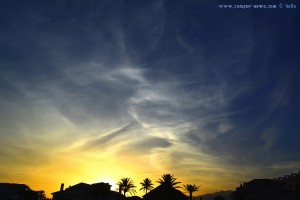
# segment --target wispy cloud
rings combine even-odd
[[[121,171],[127,174],[126,168],[145,174],[148,169],[153,176],[161,172],[177,173],[189,180],[216,183],[218,179],[231,180],[232,186],[243,177],[250,178],[264,173],[268,168],[270,176],[285,170],[294,170],[299,156],[299,147],[295,145],[299,138],[297,121],[298,98],[296,94],[297,77],[288,70],[295,69],[287,64],[287,68],[273,54],[275,50],[281,51],[281,46],[274,39],[280,31],[269,38],[268,30],[258,31],[258,27],[266,27],[266,21],[258,21],[246,13],[235,12],[230,15],[211,8],[216,2],[153,1],[146,3],[133,2],[129,3],[101,1],[97,3],[83,3],[70,6],[66,2],[54,3],[50,5],[43,3],[22,7],[8,3],[2,8],[2,32],[0,38],[2,44],[0,84],[0,129],[1,135],[0,146],[1,161],[6,163],[0,170],[4,171],[0,177],[7,177],[5,169],[17,165],[24,169],[33,164],[48,173],[60,169],[54,164],[61,162],[71,168],[69,175],[84,173],[87,168],[95,169],[99,166],[115,172],[118,166],[124,166]],[[18,15],[10,13],[16,7]]]

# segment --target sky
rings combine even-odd
[[[121,0],[61,0],[57,1],[43,0],[8,1],[2,0],[0,6],[0,182],[24,183],[35,189],[44,189],[50,198],[52,193],[59,190],[61,182],[68,186],[83,182],[87,183],[108,182],[113,185],[123,177],[131,177],[139,191],[141,181],[148,177],[155,183],[165,173],[173,174],[183,184],[201,185],[199,194],[236,188],[241,183],[257,178],[272,178],[300,171],[300,99],[299,86],[300,18],[299,9],[220,9],[221,0],[155,0],[151,1]],[[271,5],[279,2],[266,1]]]

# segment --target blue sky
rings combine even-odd
[[[255,178],[271,178],[298,171],[300,165],[299,92],[299,9],[253,9],[243,10],[218,8],[219,1],[162,1],[120,1],[78,1],[1,1],[0,6],[0,153],[0,179],[9,182],[28,182],[38,186],[47,182],[59,187],[60,181],[69,181],[74,184],[86,179],[94,182],[95,169],[103,169],[98,178],[107,177],[115,180],[127,175],[136,178],[147,176],[157,178],[164,173],[173,173],[183,182],[200,183],[205,191],[234,188],[240,182]],[[49,175],[58,172],[61,166],[70,168],[65,172],[59,172],[65,180],[61,180]]]

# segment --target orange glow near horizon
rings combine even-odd
[[[111,190],[117,191],[117,187],[116,183],[122,178],[127,177],[131,178],[136,186],[137,196],[143,196],[144,192],[139,190],[141,186],[140,183],[145,178],[150,178],[154,184],[154,188],[158,186],[157,180],[165,173],[170,173],[167,171],[163,171],[159,172],[150,168],[148,170],[152,173],[145,173],[147,170],[144,165],[142,168],[136,163],[121,163],[117,162],[113,165],[107,165],[103,164],[102,166],[92,161],[88,164],[80,165],[74,165],[66,164],[71,161],[64,160],[66,161],[60,163],[58,162],[46,167],[40,169],[34,172],[24,172],[24,177],[28,176],[31,178],[14,179],[14,183],[23,183],[29,185],[30,188],[34,190],[45,190],[47,197],[52,197],[51,193],[54,192],[59,191],[61,183],[64,183],[64,188],[83,182],[89,184],[104,182],[112,185]],[[184,184],[192,184],[201,185],[200,191],[194,193],[195,196],[210,192],[214,192],[218,190],[218,188],[227,189],[223,184],[211,186],[205,183],[195,182],[183,177],[179,174],[174,174],[177,180],[181,182],[180,187]],[[189,194],[182,189],[179,189],[187,195]],[[3,179],[4,182],[10,182],[12,181]],[[215,183],[215,181],[211,180],[207,182]],[[132,171],[129,170],[131,167]]]
[[[214,192],[222,190],[234,189],[238,184],[241,179],[235,180],[232,176],[220,177],[230,171],[237,171],[230,166],[226,166],[221,163],[215,158],[200,154],[193,153],[193,149],[183,144],[179,144],[166,148],[154,148],[146,152],[141,152],[140,149],[134,149],[130,143],[139,142],[139,138],[135,138],[130,141],[119,141],[115,144],[101,146],[101,148],[89,148],[83,149],[84,139],[82,143],[78,138],[79,143],[77,145],[69,144],[56,148],[42,149],[45,147],[37,147],[36,149],[42,152],[46,152],[42,160],[29,153],[23,163],[17,164],[7,162],[0,167],[0,177],[3,182],[26,184],[34,190],[45,190],[47,197],[52,197],[51,193],[59,191],[62,182],[65,188],[83,182],[89,184],[101,182],[105,182],[110,184],[112,190],[117,191],[116,183],[122,178],[128,177],[133,180],[137,191],[136,195],[143,196],[144,192],[140,190],[142,180],[146,178],[151,179],[155,188],[159,185],[157,181],[163,174],[168,173],[172,174],[181,182],[180,187],[184,184],[192,184],[201,185],[200,190],[194,194],[196,196],[202,194]],[[178,158],[171,153],[185,154],[190,156]],[[198,162],[198,158],[202,158],[205,162]],[[6,172],[11,174],[11,176],[3,176]],[[188,195],[182,188],[180,190]],[[153,131],[152,134],[159,134]],[[9,173],[6,169],[10,169]],[[174,143],[176,142],[173,137]],[[197,157],[197,159],[192,158]]]
[[[194,160],[182,158],[171,165],[168,164],[174,162],[170,158],[169,153],[176,152],[176,148],[169,148],[167,151],[163,149],[154,149],[148,154],[143,154],[136,150],[130,149],[125,149],[121,146],[116,145],[113,147],[105,148],[100,150],[96,149],[87,150],[83,151],[77,147],[65,148],[52,151],[48,159],[35,165],[4,165],[0,167],[0,172],[6,169],[10,169],[13,175],[10,177],[1,177],[3,182],[10,182],[26,184],[34,190],[45,190],[47,197],[52,197],[51,193],[59,191],[61,183],[64,183],[64,188],[83,182],[89,184],[101,182],[105,182],[110,184],[112,190],[117,191],[116,183],[122,178],[128,177],[133,180],[137,191],[136,195],[143,196],[144,192],[140,190],[142,180],[146,178],[150,178],[156,188],[159,184],[156,182],[163,174],[168,173],[172,174],[181,182],[180,187],[184,184],[192,184],[201,185],[200,190],[194,194],[196,196],[202,194],[214,192],[221,190],[234,189],[235,185],[239,181],[235,181],[234,184],[230,184],[230,177],[221,181],[217,174],[224,174],[225,169],[220,169],[220,167],[212,167],[211,162],[215,162],[208,157],[206,163],[193,163]],[[216,174],[211,172],[204,175],[194,173],[194,174],[187,173],[186,167],[190,165],[197,166],[196,170],[215,170]],[[21,176],[17,174],[20,170],[22,170]],[[189,195],[182,188],[180,190]]]

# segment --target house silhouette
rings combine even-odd
[[[296,174],[286,175],[286,176],[273,179],[255,179],[251,181],[243,183],[240,187],[236,188],[236,190],[231,195],[233,200],[241,200],[239,199],[248,200],[254,199],[257,200],[283,200],[281,199],[288,200],[300,200],[300,171]]]
[[[111,187],[112,186],[107,183],[100,182],[100,183],[91,184],[83,183],[82,182],[72,186],[71,186],[64,190],[64,184],[61,184],[61,188],[60,191],[54,192],[52,193],[53,197],[52,199],[55,200],[123,200],[124,196],[115,191],[111,191]]]

